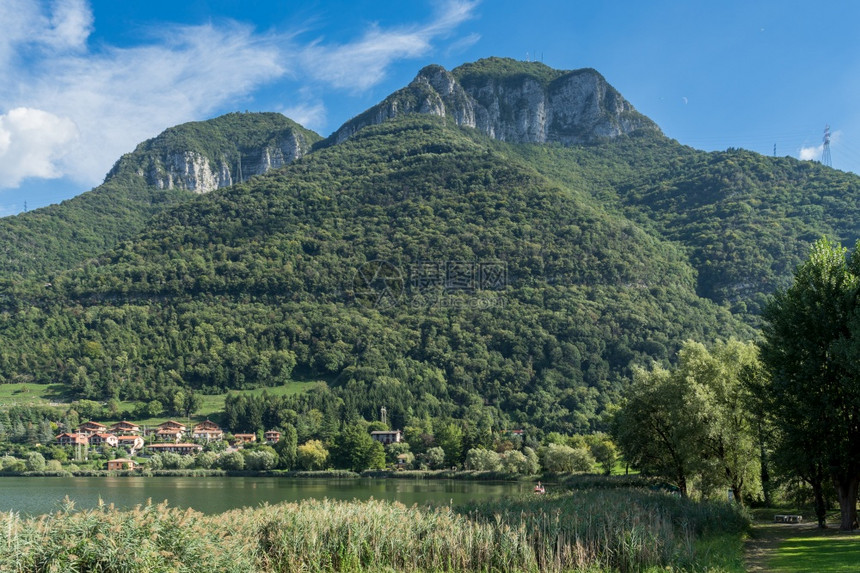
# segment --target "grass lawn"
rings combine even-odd
[[[855,572],[860,570],[860,534],[843,532],[834,529],[822,530],[812,528],[798,531],[796,535],[787,538],[780,542],[774,555],[768,562],[769,570],[790,573],[808,572],[813,573],[844,572]]]
[[[0,384],[0,408],[9,407],[19,405],[34,405],[45,406],[70,401],[62,384],[55,384],[14,383],[8,384]]]

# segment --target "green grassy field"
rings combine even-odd
[[[60,407],[67,406],[74,398],[67,395],[63,386],[59,384],[12,383],[14,384],[0,384],[0,408],[29,405],[34,406],[55,406]],[[265,391],[274,396],[292,395],[305,392],[317,386],[326,384],[322,381],[313,380],[311,381],[292,381],[286,384],[279,386],[240,391],[233,391],[233,393],[260,394]],[[202,395],[202,403],[200,409],[187,421],[199,421],[213,416],[223,411],[226,393],[211,395]],[[121,401],[119,405],[120,416],[114,419],[100,421],[113,422],[128,418],[130,413],[135,409],[137,403]],[[149,419],[136,419],[132,421],[142,424],[157,424],[164,421],[165,415]]]
[[[18,405],[31,405],[48,406],[68,402],[70,399],[66,393],[63,385],[57,384],[13,383],[11,384],[0,384],[0,408]]]
[[[769,570],[790,573],[810,573],[855,572],[860,570],[860,535],[856,533],[847,533],[832,529],[824,530],[810,528],[799,531],[794,535],[783,540],[777,545],[776,554],[766,563]]]

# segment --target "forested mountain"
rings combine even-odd
[[[384,404],[395,427],[423,418],[459,418],[489,428],[528,424],[569,433],[599,427],[601,414],[617,398],[633,365],[670,361],[686,339],[708,342],[733,335],[750,340],[761,301],[788,277],[810,242],[823,233],[848,241],[857,237],[860,178],[814,164],[735,150],[708,154],[671,141],[592,71],[558,72],[540,64],[490,59],[449,71],[426,67],[416,81],[291,163],[238,185],[197,196],[190,194],[125,235],[115,234],[112,247],[76,269],[73,255],[58,255],[0,292],[0,381],[61,382],[81,397],[168,401],[184,386],[208,392],[279,384],[294,378],[326,379],[330,386],[284,405],[285,410],[314,410],[343,418],[359,415],[371,420]],[[574,132],[522,119],[538,117],[529,106],[553,101],[554,91],[584,78],[591,82],[578,109],[598,110],[579,144],[546,134]],[[125,174],[151,193],[166,185],[201,181],[202,169],[172,171],[151,143],[140,146],[148,163],[128,155],[117,164],[109,183]],[[226,181],[252,160],[196,134],[218,121],[237,123],[245,116],[237,114],[195,125],[179,148],[197,150],[196,163]],[[491,132],[462,121],[474,107],[497,111]],[[515,133],[544,133],[545,139],[519,141]],[[50,286],[35,271],[65,269],[51,274]],[[537,94],[534,98],[510,99],[513,92]],[[239,125],[228,141],[243,141]],[[27,217],[15,221],[29,229]]]
[[[199,193],[230,185],[284,165],[307,152],[320,137],[278,113],[242,114],[236,113],[203,122],[188,123],[168,129],[157,137],[140,144],[134,152],[124,155],[114,166],[100,186],[63,203],[0,219],[0,280],[38,275],[47,281],[54,272],[75,266],[141,231],[152,216]]]

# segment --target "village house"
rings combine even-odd
[[[195,454],[203,450],[203,446],[191,443],[153,443],[145,447],[151,453],[169,452],[183,455],[188,455]]]
[[[109,460],[107,463],[107,468],[109,471],[112,470],[127,471],[136,469],[136,464],[133,460],[125,458],[118,458],[113,460]]]
[[[110,447],[116,447],[118,443],[117,436],[107,433],[97,433],[89,436],[88,441],[89,445],[96,447],[102,447],[106,445]]]
[[[71,446],[84,445],[88,444],[87,436],[79,433],[62,433],[55,438],[59,446]]]
[[[139,435],[141,434],[141,429],[139,425],[126,421],[122,421],[112,425],[110,429],[112,433],[118,436]]]
[[[178,443],[187,431],[187,427],[183,424],[172,420],[169,420],[157,426],[150,434],[154,434],[157,440],[162,441],[171,441]]]
[[[117,437],[118,446],[128,449],[129,453],[133,455],[144,447],[144,441],[142,437],[138,435],[124,435]]]
[[[78,433],[84,434],[88,436],[94,434],[107,432],[107,428],[105,425],[92,421],[88,421],[78,426]]]
[[[213,422],[207,420],[194,426],[192,430],[192,437],[195,439],[204,440],[207,442],[221,440],[223,439],[223,432],[221,428]]]
[[[394,430],[390,431],[371,431],[371,437],[375,440],[385,445],[393,443],[398,443],[402,441],[402,432],[399,430]]]
[[[239,443],[243,444],[256,442],[256,434],[250,433],[238,433],[234,435],[234,443]]]
[[[277,431],[273,430],[269,430],[264,433],[264,438],[267,444],[272,444],[277,443],[281,438],[281,433]]]

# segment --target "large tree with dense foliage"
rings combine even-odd
[[[825,467],[837,490],[841,512],[841,529],[853,529],[857,524],[856,502],[860,483],[860,303],[860,249],[856,248],[848,258],[847,249],[825,238],[815,243],[806,261],[797,268],[791,286],[776,293],[765,309],[761,357],[770,373],[766,402],[779,432],[779,447],[784,453],[783,457],[793,459],[798,474],[804,477],[820,475]]]
[[[613,424],[615,437],[626,457],[644,470],[664,478],[677,486],[683,495],[687,495],[690,479],[697,476],[705,489],[731,488],[738,503],[757,494],[759,490],[760,454],[754,420],[747,408],[751,402],[745,376],[758,365],[757,349],[753,344],[732,340],[716,344],[710,351],[699,342],[687,341],[680,351],[677,365],[669,370],[657,367],[649,371],[637,371],[628,399],[616,415]]]

